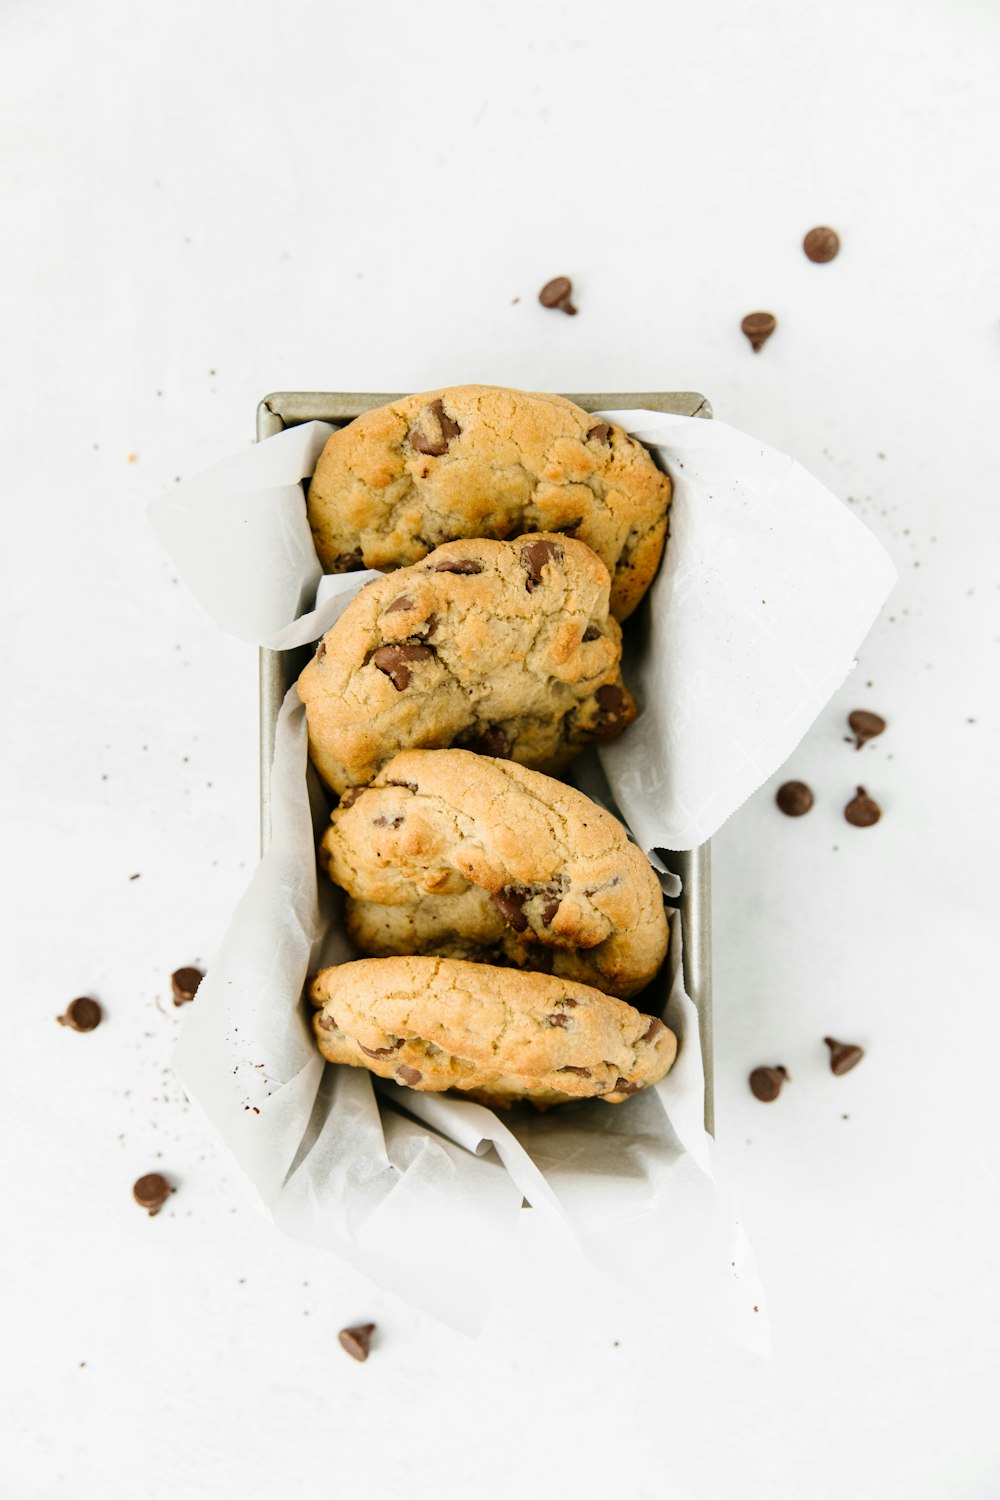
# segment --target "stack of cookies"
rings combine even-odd
[[[584,746],[621,735],[637,713],[621,676],[622,621],[636,608],[655,573],[664,545],[671,484],[639,442],[560,397],[468,385],[412,397],[366,414],[329,438],[309,487],[308,510],[318,555],[329,573],[377,567],[385,576],[365,586],[324,637],[299,680],[313,764],[338,801],[321,842],[319,862],[345,894],[348,934],[366,958],[324,970],[311,983],[316,1038],[323,1055],[421,1090],[454,1090],[493,1106],[527,1098],[540,1107],[590,1096],[615,1104],[665,1076],[676,1056],[676,1039],[660,1020],[628,1004],[653,980],[666,954],[668,931],[659,883],[647,860],[614,816],[556,777]]]

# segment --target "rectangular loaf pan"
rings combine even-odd
[[[698,1012],[700,1041],[705,1079],[705,1127],[714,1134],[714,1108],[711,969],[711,883],[710,842],[687,852],[660,851],[665,865],[681,879],[680,905],[683,933],[683,966],[685,987]],[[342,427],[362,413],[400,398],[400,393],[281,392],[268,395],[257,408],[257,440],[261,442],[287,427],[316,419]],[[269,839],[269,781],[276,723],[284,696],[313,652],[311,647],[279,652],[260,650],[260,805],[262,850]],[[690,392],[646,392],[638,393],[562,393],[585,411],[644,409],[710,419],[712,410],[705,396]]]

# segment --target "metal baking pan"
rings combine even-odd
[[[705,1127],[714,1134],[714,1102],[711,969],[711,886],[710,843],[688,852],[660,851],[664,863],[682,882],[683,964],[686,989],[698,1011],[700,1040],[705,1078]],[[261,442],[287,427],[318,419],[340,427],[367,411],[401,398],[397,393],[281,392],[267,396],[257,408],[257,440]],[[284,696],[311,655],[312,646],[283,652],[260,650],[261,845],[265,848],[269,838],[269,780],[276,722]],[[707,398],[692,392],[646,392],[642,393],[569,393],[568,398],[586,411],[644,409],[707,418],[713,414]]]

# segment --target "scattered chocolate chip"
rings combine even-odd
[[[810,230],[806,235],[803,242],[803,249],[808,259],[815,263],[826,263],[833,260],[839,252],[840,244],[839,236],[833,229],[826,226],[819,226]]]
[[[415,1085],[422,1081],[422,1076],[421,1072],[402,1063],[396,1070],[398,1076],[407,1084],[411,1086]]]
[[[881,735],[886,729],[886,722],[880,715],[864,710],[854,710],[848,716],[848,723],[856,738],[856,747],[859,751],[866,742]]]
[[[584,643],[588,643],[593,641],[602,637],[602,631],[595,626],[589,625],[585,630],[582,638]]]
[[[429,658],[434,655],[433,650],[425,645],[404,643],[383,646],[374,651],[371,659],[376,668],[389,677],[397,691],[402,691],[409,685],[412,674],[407,663]]]
[[[477,575],[483,573],[483,564],[475,559],[446,559],[433,563],[430,567],[429,571],[467,575]]]
[[[342,1329],[338,1335],[339,1343],[350,1356],[359,1362],[364,1362],[368,1357],[370,1349],[371,1337],[377,1326],[373,1323]]]
[[[348,572],[363,569],[364,565],[363,555],[360,548],[356,548],[352,551],[340,554],[336,557],[331,565],[331,572]]]
[[[789,817],[798,817],[807,813],[814,806],[814,796],[808,785],[800,781],[791,781],[783,784],[778,788],[775,799],[778,808]]]
[[[368,788],[364,786],[359,786],[350,788],[342,794],[338,806],[341,811],[352,806],[364,793]]]
[[[777,1099],[784,1082],[789,1081],[789,1076],[785,1067],[780,1065],[775,1067],[765,1066],[755,1068],[749,1076],[750,1088],[755,1097],[762,1102],[771,1102]]]
[[[864,788],[859,786],[856,792],[856,796],[845,806],[844,815],[849,824],[858,827],[867,827],[872,826],[878,822],[881,816],[881,809],[875,801],[869,797]]]
[[[100,1024],[102,1017],[101,1007],[97,1001],[89,997],[79,997],[70,1002],[64,1015],[57,1017],[58,1023],[78,1032],[91,1032]]]
[[[489,726],[478,736],[467,741],[460,747],[477,754],[498,758],[506,759],[510,757],[511,744],[505,732],[498,726]]]
[[[528,920],[521,909],[531,893],[527,887],[520,886],[507,886],[492,895],[492,900],[501,912],[508,924],[517,932],[524,932],[528,926]]]
[[[758,353],[776,329],[777,321],[774,315],[768,312],[755,312],[746,315],[743,319],[741,325],[741,330],[750,342],[753,352]]]
[[[405,820],[402,815],[396,817],[392,819],[380,815],[372,820],[373,827],[388,828],[394,830],[401,826]]]
[[[656,1017],[650,1019],[650,1023],[642,1037],[641,1040],[645,1042],[652,1042],[662,1032],[666,1030],[665,1024]]]
[[[404,594],[396,599],[385,609],[384,613],[389,614],[406,610],[412,609],[414,601],[408,596]]]
[[[863,1049],[855,1044],[849,1044],[840,1042],[831,1037],[824,1037],[824,1042],[830,1050],[830,1066],[833,1073],[839,1076],[849,1071],[859,1063],[865,1055]]]
[[[569,278],[561,276],[552,279],[544,285],[539,294],[539,300],[543,307],[559,309],[570,315],[575,315],[577,311],[571,300],[572,292],[572,284]]]
[[[527,571],[526,589],[530,593],[542,583],[542,570],[548,562],[561,560],[564,554],[562,549],[558,544],[543,540],[537,540],[529,543],[522,547],[520,553],[521,560]]]
[[[551,1027],[567,1028],[570,1023],[569,1018],[562,1014],[550,1014],[547,1018],[547,1024]]]
[[[572,1065],[566,1065],[557,1070],[560,1072],[569,1072],[583,1077],[590,1078],[592,1074],[590,1069],[584,1067]]]
[[[358,1043],[360,1050],[373,1059],[378,1059],[390,1056],[401,1048],[403,1044],[403,1040],[399,1039],[392,1045],[388,1047],[375,1049],[369,1049]]]
[[[594,440],[600,442],[606,442],[610,437],[612,430],[611,425],[606,423],[598,423],[586,432],[586,441]]]
[[[151,1173],[143,1176],[134,1183],[133,1190],[134,1199],[139,1206],[147,1210],[150,1216],[154,1216],[168,1199],[172,1191],[170,1184],[160,1173]]]
[[[462,430],[459,424],[445,413],[442,400],[438,399],[429,404],[428,410],[438,424],[439,434],[438,438],[430,438],[417,428],[411,428],[407,434],[407,440],[416,451],[429,456],[441,456],[447,452],[452,440],[460,435]]]
[[[180,1006],[193,1000],[204,977],[203,971],[191,966],[180,968],[171,975],[171,981],[174,1006]]]

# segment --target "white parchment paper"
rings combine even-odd
[[[403,1089],[355,1069],[326,1067],[314,1046],[301,998],[307,972],[353,956],[339,927],[337,893],[316,875],[315,839],[325,820],[325,802],[307,762],[304,712],[292,689],[280,714],[271,782],[272,838],[185,1022],[174,1063],[182,1084],[215,1126],[279,1227],[336,1253],[452,1325],[474,1332],[488,1312],[526,1198],[564,1250],[617,1278],[653,1266],[660,1284],[684,1287],[684,1312],[761,1351],[769,1345],[764,1299],[738,1215],[702,1122],[704,1087],[696,1013],[682,986],[680,919],[674,914],[660,1012],[680,1039],[678,1062],[663,1083],[617,1108],[593,1101],[532,1118],[517,1112],[506,1119],[475,1103]],[[625,674],[640,700],[641,717],[601,758],[615,798],[642,846],[681,849],[703,842],[786,757],[846,674],[895,577],[887,554],[848,510],[793,461],[719,423],[639,411],[601,413],[648,444],[674,480],[670,544],[643,618],[630,627]],[[320,578],[300,490],[331,429],[313,422],[284,432],[176,489],[150,508],[152,522],[191,590],[226,630],[280,650],[319,638],[371,574]]]

